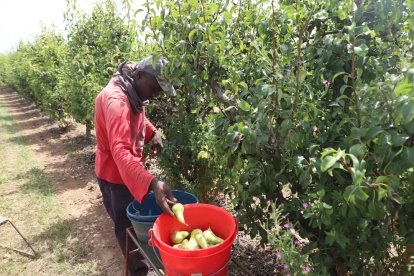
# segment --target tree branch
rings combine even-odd
[[[235,105],[235,101],[234,100],[230,98],[226,95],[224,93],[218,84],[215,80],[210,78],[208,82],[209,85],[213,90],[216,93],[217,97],[225,103],[229,105]]]

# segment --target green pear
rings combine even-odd
[[[191,238],[196,240],[196,241],[199,246],[199,247],[203,248],[203,249],[208,247],[208,244],[206,240],[203,235],[203,231],[200,229],[193,229],[191,233]]]
[[[197,243],[200,247],[204,249],[207,248],[208,248],[208,244],[206,239],[205,238],[202,233],[198,233],[195,235],[195,239]]]
[[[184,239],[181,243],[173,245],[174,248],[183,249],[185,249],[186,244],[188,243],[188,239]]]
[[[199,249],[199,246],[196,240],[194,239],[196,238],[191,237],[189,241],[188,242],[184,244],[182,249],[189,250],[194,250]]]
[[[223,238],[222,240],[219,236],[218,238],[211,229],[210,226],[208,229],[203,232],[203,234],[208,243],[214,245],[218,244],[222,242],[223,242]]]
[[[204,232],[200,229],[196,229],[198,228],[194,229],[191,231],[191,237],[194,238],[196,238],[194,237],[198,234],[202,234]]]
[[[180,244],[189,234],[189,232],[185,231],[173,231],[170,236],[171,240],[174,244]]]
[[[180,223],[181,222],[183,224],[188,226],[189,225],[185,223],[183,212],[184,214],[184,207],[181,203],[177,203],[172,206],[172,211]]]

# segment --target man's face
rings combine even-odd
[[[154,99],[152,98],[158,97],[162,89],[159,85],[155,77],[151,74],[144,71],[138,71],[135,78],[135,83],[136,89],[140,98],[144,101]]]

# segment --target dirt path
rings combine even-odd
[[[81,125],[75,124],[65,131],[59,129],[55,123],[40,114],[40,110],[33,105],[22,100],[18,94],[7,89],[0,89],[0,100],[10,108],[10,115],[14,117],[22,135],[30,145],[40,166],[53,187],[56,202],[62,210],[61,218],[63,222],[71,225],[81,233],[80,238],[81,242],[91,249],[92,255],[104,266],[102,270],[105,275],[123,275],[124,261],[113,234],[112,224],[103,206],[93,170],[95,144],[94,139],[88,140],[84,138],[85,130]]]

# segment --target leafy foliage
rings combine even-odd
[[[241,1],[236,4],[218,1],[153,1],[158,8],[147,10],[148,33],[159,45],[159,54],[167,56],[171,64],[169,74],[179,89],[180,97],[175,101],[177,114],[192,113],[186,116],[171,117],[166,126],[166,132],[174,133],[176,156],[204,157],[208,163],[208,171],[188,170],[194,173],[187,177],[184,173],[176,176],[175,181],[186,179],[195,185],[191,180],[206,177],[212,180],[211,189],[223,188],[239,213],[239,220],[254,237],[258,232],[266,243],[267,233],[259,222],[273,221],[265,209],[272,202],[284,203],[284,211],[292,222],[297,220],[300,234],[311,241],[304,251],[319,250],[313,257],[315,263],[320,263],[320,273],[343,273],[347,270],[384,273],[388,268],[408,269],[404,260],[393,258],[391,247],[396,247],[401,255],[411,243],[412,215],[408,209],[412,202],[411,192],[413,188],[411,154],[413,149],[412,112],[413,103],[412,28],[408,23],[412,18],[412,6],[396,1],[331,1],[323,2],[305,1],[279,1],[278,5],[264,1]],[[172,162],[165,165],[177,172],[188,171],[182,164]],[[303,202],[310,202],[311,207],[303,213],[298,211]],[[188,126],[186,134],[180,137],[173,132]],[[194,115],[197,126],[189,125],[187,120]],[[405,217],[398,216],[398,224],[394,216],[403,210]],[[403,231],[396,228],[397,224],[402,226]]]
[[[116,7],[113,1],[108,0],[101,3],[96,4],[91,14],[86,14],[77,10],[75,4],[73,9],[68,9],[66,16],[67,22],[67,27],[70,31],[68,35],[68,42],[64,76],[60,85],[61,89],[64,90],[68,98],[68,111],[75,120],[86,125],[88,134],[93,127],[94,99],[101,89],[105,86],[112,74],[116,71],[117,67],[126,57],[133,45],[132,41],[135,37],[123,20],[117,13]],[[67,5],[71,7],[71,1]]]
[[[302,253],[310,256],[314,271],[320,274],[343,274],[349,271],[360,274],[410,273],[410,255],[414,250],[413,214],[414,160],[414,69],[413,63],[414,5],[412,1],[336,0],[317,1],[307,0],[256,1],[180,0],[149,0],[136,11],[132,9],[133,1],[123,0],[127,11],[128,25],[116,14],[112,1],[97,5],[91,15],[78,13],[72,1],[67,12],[68,32],[60,68],[51,65],[56,59],[47,55],[54,53],[60,58],[63,52],[52,46],[53,51],[36,51],[43,43],[21,44],[16,52],[0,59],[2,81],[39,102],[42,82],[32,80],[39,77],[49,81],[53,74],[40,75],[42,66],[58,74],[58,90],[62,91],[65,111],[91,129],[94,96],[107,82],[116,65],[125,58],[139,59],[150,53],[165,56],[170,62],[166,73],[173,81],[179,96],[153,103],[148,116],[163,130],[166,137],[166,151],[159,161],[170,183],[195,191],[205,201],[213,199],[220,191],[229,196],[242,226],[253,236],[260,235],[263,243],[270,243],[291,252],[291,243],[279,243],[278,238],[286,238],[289,232],[276,237],[268,232],[278,224],[275,218],[275,206],[283,205],[282,215],[295,224],[296,233],[310,241],[302,248]],[[136,16],[145,13],[145,21],[141,24]],[[35,46],[37,62],[29,55]],[[33,72],[26,70],[31,63],[37,66]],[[57,43],[51,35],[46,44]]]

